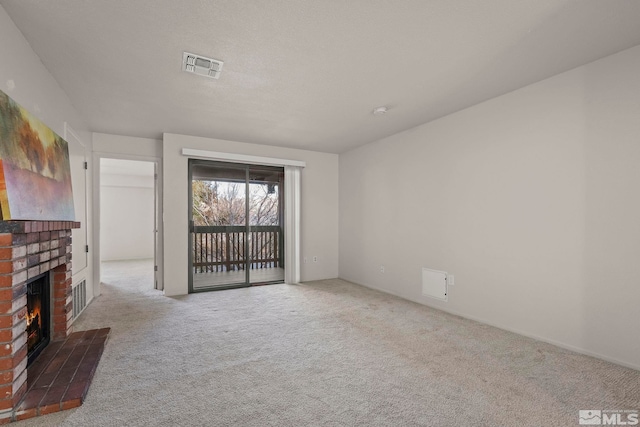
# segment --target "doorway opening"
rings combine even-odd
[[[191,159],[189,163],[189,265],[189,292],[195,292],[284,282],[284,168],[280,167],[235,164]]]
[[[105,274],[112,276],[113,271],[143,266],[153,272],[154,280],[148,284],[150,289],[158,289],[157,264],[158,252],[157,248],[158,220],[157,183],[156,162],[150,161],[100,158],[100,245],[101,283]]]

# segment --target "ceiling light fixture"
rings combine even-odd
[[[224,62],[219,60],[205,57],[199,55],[186,52],[183,52],[183,56],[182,67],[183,71],[192,73],[211,78],[218,79],[220,75]]]
[[[374,115],[383,115],[388,111],[387,107],[383,106],[381,106],[374,109],[373,112]]]

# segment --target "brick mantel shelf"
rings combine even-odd
[[[71,246],[71,230],[80,227],[80,223],[68,221],[0,221],[0,421],[12,416],[13,411],[27,390],[27,337],[26,333],[27,291],[27,281],[41,274],[52,270],[51,282],[52,308],[52,341],[63,340],[71,334],[72,313]]]

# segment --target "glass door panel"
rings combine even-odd
[[[190,282],[192,291],[220,288],[247,286],[246,228],[247,230],[246,213],[246,193],[247,189],[245,168],[206,162],[193,161],[190,165],[191,184],[190,265],[191,278]]]
[[[283,225],[284,221],[283,200],[283,194],[284,172],[282,168],[250,167],[249,172],[248,190],[249,210],[248,218],[249,228],[249,237],[248,241],[250,262],[249,275],[249,283],[254,284],[280,282],[284,281],[284,246]]]

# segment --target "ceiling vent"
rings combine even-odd
[[[219,77],[224,63],[221,61],[186,52],[184,52],[183,55],[182,67],[183,71],[197,74],[203,76],[218,79]]]

